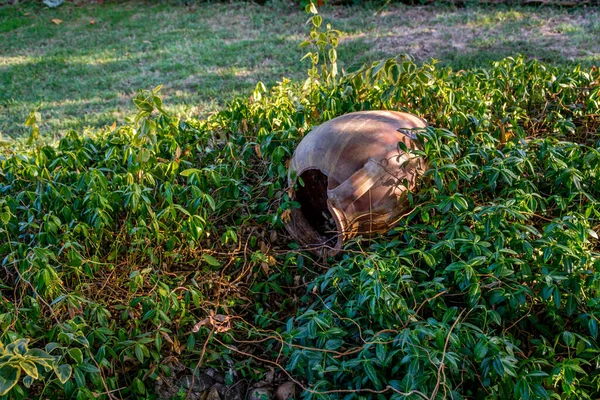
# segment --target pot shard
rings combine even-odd
[[[364,111],[350,113],[333,119],[317,127],[304,137],[296,149],[292,158],[288,175],[290,186],[295,188],[291,197],[301,204],[300,208],[292,208],[285,227],[295,240],[315,254],[325,257],[337,254],[345,241],[358,235],[368,235],[389,230],[407,208],[406,191],[415,188],[417,177],[425,171],[425,160],[400,150],[399,142],[404,143],[409,150],[419,149],[415,130],[426,128],[426,123],[418,117],[408,113],[389,111]]]

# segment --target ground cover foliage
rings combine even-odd
[[[72,131],[55,146],[36,144],[36,114],[29,119],[31,145],[5,148],[0,169],[1,350],[0,393],[8,398],[153,398],[156,380],[166,380],[181,363],[193,371],[206,364],[226,372],[227,382],[258,380],[270,368],[281,369],[303,389],[304,398],[595,398],[600,391],[598,374],[599,260],[597,232],[600,228],[600,74],[597,69],[558,69],[536,61],[508,58],[487,68],[456,72],[432,63],[418,64],[405,57],[380,61],[351,73],[338,73],[336,66],[338,32],[322,26],[316,13],[308,42],[309,77],[303,86],[286,80],[269,90],[260,83],[250,97],[233,100],[224,110],[204,120],[181,120],[164,111],[158,89],[141,93],[133,100],[139,112],[131,124],[109,127],[91,137]],[[370,109],[408,110],[426,118],[432,127],[417,133],[429,165],[418,190],[409,196],[412,211],[388,234],[375,240],[349,243],[342,257],[321,261],[298,249],[281,228],[290,208],[298,205],[290,199],[286,165],[296,144],[315,125],[347,112]]]

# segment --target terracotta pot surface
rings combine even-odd
[[[301,204],[301,208],[292,209],[285,228],[302,245],[321,256],[333,255],[340,251],[345,240],[355,236],[387,231],[406,210],[405,190],[414,188],[417,177],[425,171],[425,160],[399,150],[398,142],[404,142],[408,149],[418,149],[415,130],[426,127],[426,123],[418,117],[408,113],[389,111],[363,111],[351,113],[332,119],[315,128],[305,136],[296,149],[292,158],[288,175],[290,185],[296,184],[293,198]],[[305,185],[297,184],[299,176]]]

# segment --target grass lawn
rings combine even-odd
[[[31,110],[39,106],[42,118],[41,134],[51,137],[60,135],[71,129],[93,128],[122,121],[133,112],[132,96],[138,89],[164,85],[162,96],[171,111],[182,114],[199,115],[214,111],[235,95],[246,93],[260,81],[271,85],[283,77],[302,79],[307,62],[300,62],[303,52],[298,46],[308,32],[305,13],[292,3],[270,2],[265,6],[249,3],[224,3],[174,6],[130,2],[123,4],[64,5],[55,10],[29,4],[0,7],[0,131],[4,136],[19,137],[27,133],[23,123]],[[529,8],[479,7],[458,9],[441,7],[409,7],[391,4],[383,9],[372,6],[324,7],[321,11],[325,19],[344,32],[339,51],[341,65],[348,69],[377,59],[407,52],[419,60],[437,59],[458,69],[486,65],[489,61],[520,53],[556,64],[569,65],[581,63],[587,66],[600,64],[600,10],[595,8]]]

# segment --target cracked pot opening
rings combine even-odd
[[[300,178],[305,185],[298,185],[298,189],[296,192],[296,199],[301,205],[300,210],[308,223],[318,234],[328,241],[335,239],[338,234],[336,223],[331,213],[328,208],[327,199],[328,177],[318,169],[309,169],[301,174]]]

